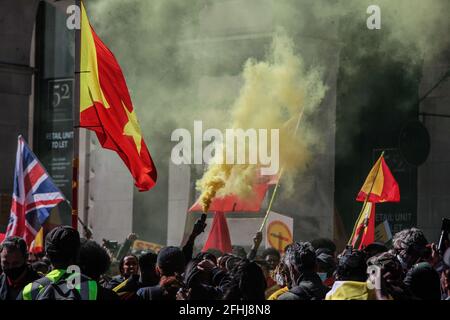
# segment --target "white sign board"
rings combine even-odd
[[[280,252],[284,252],[284,247],[289,244],[293,242],[293,218],[271,211],[269,214],[265,227],[264,237],[265,239],[265,248],[274,248],[280,251]]]

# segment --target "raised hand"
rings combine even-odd
[[[127,240],[132,241],[132,242],[136,240],[137,240],[138,237],[137,236],[135,233],[131,233],[127,236]]]
[[[202,218],[199,218],[195,224],[192,232],[192,236],[196,237],[202,233],[205,229],[207,225]]]
[[[254,237],[253,240],[253,246],[256,250],[259,247],[262,241],[262,232],[257,232]]]

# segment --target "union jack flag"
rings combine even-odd
[[[6,233],[6,237],[11,236],[18,236],[24,238],[29,247],[42,225],[50,215],[50,211],[61,201],[65,201],[65,197],[54,183],[42,165],[27,144],[22,136],[19,136],[15,167],[14,186],[10,216]]]

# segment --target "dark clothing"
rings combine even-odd
[[[190,299],[195,300],[220,299],[225,291],[226,286],[230,281],[230,279],[226,272],[225,272],[219,268],[214,268],[211,272],[211,281],[207,284],[201,283],[194,278],[200,273],[200,270],[193,268],[185,277],[185,281],[188,287],[192,289]],[[173,293],[166,293],[159,284],[155,286],[143,287],[138,290],[136,295],[139,300],[175,300]]]
[[[116,286],[111,288],[118,296],[120,300],[136,300],[137,298],[136,293],[140,288],[144,286],[140,281],[139,276],[140,275],[133,275]]]
[[[105,288],[107,288],[109,283],[112,279],[112,277],[106,275],[102,275],[98,281],[99,285]]]
[[[99,285],[97,287],[97,300],[101,301],[102,300],[104,301],[119,300],[119,296],[113,291],[110,289],[105,288]]]
[[[191,274],[187,275],[186,280],[187,285],[191,290],[190,300],[218,300],[222,298],[228,287],[231,281],[230,276],[224,271],[216,266],[211,272],[211,278],[210,282],[206,283],[202,283],[196,279],[196,275],[202,272],[197,269],[192,270]]]
[[[387,289],[387,293],[395,300],[418,300],[411,292],[403,283],[399,283],[398,285],[399,286],[389,285]]]
[[[141,288],[137,291],[137,296],[139,300],[173,300],[168,298],[163,295],[163,289],[158,285],[154,286]]]
[[[104,287],[108,289],[113,289],[120,284],[126,280],[123,276],[119,275],[114,277],[113,277]]]
[[[408,271],[404,280],[404,284],[414,297],[420,300],[440,300],[441,298],[440,278],[438,273],[430,264],[426,262],[422,262],[415,265]]]
[[[231,279],[227,272],[217,267],[211,271],[212,275],[212,285],[215,286],[221,287],[226,285],[227,283],[231,281]]]
[[[187,263],[191,260],[193,256],[194,238],[190,238],[183,247],[182,250],[184,256],[185,262],[186,263]]]
[[[308,274],[303,274],[300,278],[297,285],[293,287],[287,292],[281,295],[277,300],[321,300],[325,299],[326,294],[329,290],[322,282],[319,276],[315,273],[310,273]]]
[[[14,282],[10,281],[4,273],[0,275],[0,300],[16,300],[16,299],[26,285],[42,277],[28,265],[26,273],[22,278]]]
[[[255,259],[257,255],[257,250],[253,249],[251,249],[247,255],[247,259],[251,261],[255,260]]]

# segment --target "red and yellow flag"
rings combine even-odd
[[[399,187],[384,159],[384,155],[382,154],[374,165],[364,183],[357,197],[356,201],[364,201],[362,210],[355,224],[352,235],[349,240],[349,244],[360,249],[374,242],[375,234],[375,203],[388,202],[400,202],[400,196]]]
[[[372,203],[389,202],[400,202],[400,195],[399,188],[398,184],[394,178],[384,159],[382,154],[371,170],[362,187],[357,197],[356,201],[365,201],[369,194],[367,201]]]
[[[43,227],[41,227],[35,238],[32,242],[29,249],[29,252],[36,254],[40,253],[44,251],[44,231]]]
[[[349,242],[354,248],[358,245],[358,249],[362,249],[363,246],[366,246],[374,242],[375,236],[375,203],[366,202],[362,213],[359,217],[357,222],[356,222],[354,231],[351,237]]]
[[[80,126],[95,131],[102,147],[116,151],[129,169],[135,181],[135,185],[141,191],[147,191],[155,185],[157,177],[156,169],[143,137],[122,71],[112,52],[104,44],[91,27],[83,4],[82,3],[80,78]]]

